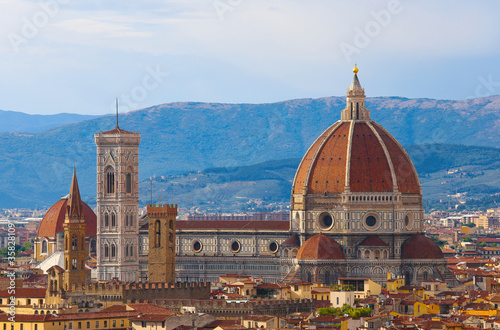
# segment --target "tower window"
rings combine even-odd
[[[105,227],[109,227],[109,215],[106,213],[104,216],[104,225]]]
[[[173,220],[170,220],[169,224],[169,228],[172,229],[173,229]]]
[[[109,256],[109,246],[106,244],[104,247],[104,255],[107,259]]]
[[[132,175],[131,173],[127,173],[126,176],[126,193],[131,193],[132,191]]]
[[[114,227],[116,226],[116,216],[113,212],[111,215],[111,226]]]
[[[133,226],[134,225],[134,221],[133,218],[134,220],[134,215],[132,214],[130,214],[129,225],[129,226]]]
[[[105,184],[106,188],[106,193],[109,194],[113,194],[115,191],[115,181],[114,172],[112,167],[108,167],[105,174],[106,176]]]
[[[48,253],[48,244],[46,240],[43,240],[42,243],[41,253]]]
[[[77,270],[77,259],[72,259],[72,268],[73,270]]]
[[[125,256],[128,257],[129,255],[129,249],[128,245],[126,245],[125,252]]]
[[[155,225],[155,242],[154,246],[156,247],[160,247],[161,245],[161,222],[158,220],[156,220]]]
[[[132,257],[134,254],[134,250],[133,246],[130,246],[130,256]]]
[[[116,247],[113,243],[111,246],[111,257],[114,258],[116,257]]]
[[[72,249],[73,251],[77,250],[77,245],[78,241],[77,236],[73,236],[72,239]]]

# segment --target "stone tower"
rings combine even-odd
[[[85,240],[86,226],[83,205],[80,194],[76,174],[76,170],[74,169],[70,192],[68,199],[64,223],[63,225],[64,231],[64,260],[65,270],[63,276],[63,281],[64,289],[69,290],[73,284],[85,284],[86,280],[85,261],[86,254],[85,249]]]
[[[115,129],[94,134],[97,147],[97,250],[98,260],[97,264],[98,280],[110,280],[114,278],[127,282],[138,281],[139,275],[138,238],[139,229],[138,222],[138,149],[140,142],[140,134],[120,129],[118,124]]]
[[[149,222],[149,242],[148,265],[148,282],[159,283],[157,282],[171,283],[175,282],[175,251],[177,204],[167,204],[163,205],[159,204],[151,204],[147,206],[147,211]]]

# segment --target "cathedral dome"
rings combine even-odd
[[[443,259],[444,255],[441,249],[438,244],[431,239],[425,236],[426,235],[417,234],[412,236],[403,242],[401,249],[401,259]]]
[[[56,233],[64,232],[63,226],[68,203],[68,199],[64,197],[53,205],[44,216],[38,228],[37,237],[56,237]],[[85,217],[86,229],[86,236],[95,236],[97,231],[97,218],[94,212],[87,204],[82,201],[83,211]]]
[[[345,259],[344,254],[341,247],[334,239],[327,236],[323,234],[318,234],[306,240],[303,244],[298,251],[296,258],[299,259],[313,259],[317,260],[338,259]]]
[[[381,126],[370,119],[370,112],[365,106],[365,96],[355,71],[353,82],[347,92],[346,107],[341,113],[341,120],[337,122],[324,131],[308,150],[302,160],[296,173],[292,190],[292,194],[340,194],[346,191],[357,193],[370,193],[399,192],[405,194],[420,194],[421,190],[417,173],[408,155],[396,139]]]

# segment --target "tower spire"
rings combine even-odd
[[[83,207],[76,175],[76,169],[74,166],[73,176],[67,206],[67,216],[69,219],[76,218],[83,218]]]

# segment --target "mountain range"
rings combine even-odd
[[[340,118],[340,111],[345,107],[345,97],[327,97],[318,99],[301,99],[265,104],[169,103],[121,114],[119,118],[120,128],[141,133],[140,158],[140,181],[148,181],[151,176],[169,176],[201,171],[211,168],[232,168],[279,160],[301,158],[314,140],[329,126]],[[116,118],[112,116],[104,116],[54,127],[40,132],[0,132],[0,208],[50,206],[69,190],[72,167],[76,167],[82,194],[91,202],[95,195],[96,152],[93,133],[114,128]],[[366,98],[366,106],[371,112],[371,117],[391,132],[402,145],[443,144],[458,144],[471,146],[498,147],[500,143],[500,95],[459,101],[388,97]],[[412,156],[417,167],[431,158],[433,153],[420,150]]]
[[[55,127],[76,122],[99,117],[94,115],[84,115],[68,113],[63,113],[51,115],[33,115],[20,112],[0,110],[0,132],[27,132],[34,133],[43,131]]]

